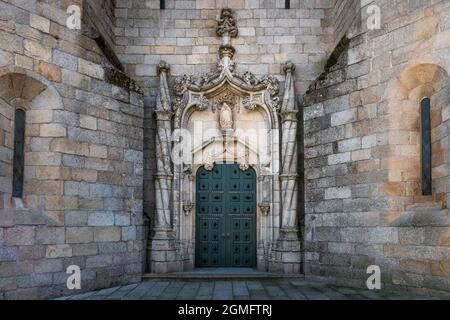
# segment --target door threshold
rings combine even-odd
[[[185,280],[260,280],[283,279],[283,278],[292,279],[304,279],[304,274],[281,274],[257,271],[256,269],[246,268],[199,268],[191,271],[162,274],[148,273],[143,275],[143,280]]]

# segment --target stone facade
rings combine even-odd
[[[280,272],[303,272],[308,278],[329,278],[337,282],[365,286],[367,266],[381,266],[383,286],[447,295],[450,287],[450,219],[448,211],[448,117],[449,111],[450,1],[404,0],[291,0],[291,9],[284,9],[284,0],[166,0],[166,10],[159,9],[159,0],[70,0],[41,1],[4,0],[0,2],[0,299],[53,297],[73,293],[66,288],[66,268],[71,265],[81,266],[83,291],[139,281],[143,272],[165,272],[193,268],[194,201],[189,171],[167,162],[170,129],[177,125],[177,110],[188,107],[177,102],[177,89],[183,76],[208,75],[216,69],[219,47],[232,43],[234,68],[224,76],[232,85],[235,77],[251,72],[257,80],[269,76],[280,85],[275,95],[283,107],[268,116],[255,112],[249,119],[237,119],[251,128],[270,119],[278,125],[280,139],[270,141],[272,163],[280,167],[279,174],[269,184],[259,179],[261,200],[258,207],[258,269]],[[422,196],[420,185],[420,100],[427,95],[432,104],[433,196]],[[26,109],[24,198],[12,198],[14,109]],[[247,77],[231,90],[241,105],[253,106],[247,95],[259,92],[244,81],[258,81]],[[232,8],[237,30],[227,36],[216,28],[223,8]],[[66,8],[71,4],[82,7],[82,30],[68,29]],[[372,4],[381,8],[381,29],[368,30],[366,9]],[[196,111],[189,116],[202,121],[227,126],[228,113],[201,114]],[[186,87],[213,101],[216,95],[208,86]],[[246,150],[249,162],[241,165],[258,167],[257,154]],[[230,67],[222,49],[222,71]],[[217,85],[219,95],[225,88]]]

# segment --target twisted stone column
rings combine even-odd
[[[281,147],[282,157],[280,178],[281,182],[282,196],[282,220],[281,229],[285,231],[298,231],[297,220],[297,205],[298,181],[297,164],[298,160],[297,125],[297,116],[298,112],[295,95],[293,74],[296,66],[289,62],[284,65],[284,71],[286,75],[286,80],[283,104],[280,114],[282,123],[282,132]]]
[[[151,271],[155,273],[163,273],[179,271],[183,268],[176,251],[171,219],[172,188],[173,176],[171,157],[171,150],[172,120],[173,112],[167,80],[167,76],[169,71],[169,67],[165,62],[161,62],[158,66],[158,72],[160,79],[160,89],[158,94],[156,110],[155,112],[156,116],[157,133],[156,138],[156,150],[157,172],[155,175],[155,192],[156,200],[155,217],[150,252],[150,259]]]
[[[284,71],[286,75],[285,89],[282,107],[280,113],[282,123],[281,128],[281,172],[280,176],[281,190],[281,226],[279,238],[273,251],[272,260],[269,264],[269,271],[285,273],[300,273],[301,249],[298,233],[297,205],[298,199],[298,181],[297,164],[298,160],[297,151],[298,146],[297,139],[297,117],[298,111],[295,94],[294,77],[295,66],[288,61],[284,66]]]
[[[154,231],[163,231],[171,229],[171,214],[170,205],[173,175],[170,151],[172,129],[171,120],[173,115],[169,91],[167,81],[167,74],[169,71],[169,67],[166,63],[162,62],[158,65],[158,73],[160,77],[160,87],[155,114],[156,114],[157,131],[156,140],[156,150],[157,172],[155,176],[156,204],[156,213]]]

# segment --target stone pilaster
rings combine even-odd
[[[286,77],[284,96],[283,103],[280,113],[282,123],[281,128],[281,157],[282,155],[280,180],[281,186],[281,224],[280,235],[273,251],[272,261],[269,264],[269,269],[274,272],[289,273],[299,273],[301,260],[301,247],[299,239],[297,210],[298,196],[297,150],[298,146],[297,139],[297,115],[298,111],[295,94],[294,85],[294,77],[295,65],[288,61],[284,66]]]
[[[160,77],[160,90],[158,95],[156,111],[155,110],[157,127],[156,144],[157,174],[155,176],[156,207],[151,244],[149,250],[151,272],[156,273],[163,273],[179,271],[183,268],[177,253],[175,245],[175,239],[172,227],[172,209],[171,207],[173,175],[170,149],[171,143],[172,125],[171,121],[173,116],[171,101],[167,81],[167,75],[169,71],[169,67],[165,62],[161,62],[158,67],[158,73]]]

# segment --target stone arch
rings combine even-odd
[[[449,140],[447,125],[450,118],[450,78],[446,70],[437,64],[427,62],[411,66],[404,70],[390,85],[387,99],[388,103],[385,111],[388,116],[387,142],[390,146],[389,154],[384,160],[384,168],[388,170],[389,182],[396,187],[383,189],[387,195],[395,189],[395,195],[409,197],[406,206],[413,206],[424,200],[421,191],[421,124],[420,103],[425,98],[431,98],[432,173],[433,195],[432,200],[439,202],[445,207],[446,179],[449,174],[445,168],[450,159]]]

